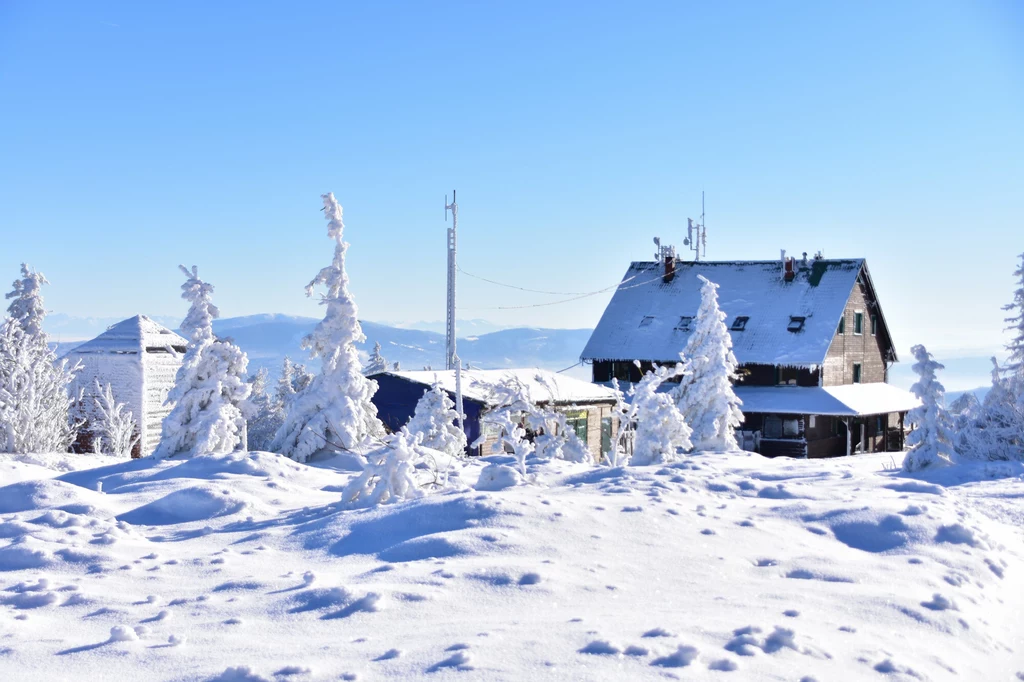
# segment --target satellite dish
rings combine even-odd
[[[659,237],[655,237],[654,236],[653,241],[656,246],[656,247],[660,247],[660,239]]]
[[[685,237],[683,241],[684,245],[689,246],[690,244],[690,239]]]

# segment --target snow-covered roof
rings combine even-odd
[[[798,414],[840,416],[860,416],[904,412],[918,406],[920,402],[912,393],[888,384],[879,382],[823,387],[776,386],[738,386],[734,388],[736,394],[743,402],[742,411],[752,413]]]
[[[181,336],[143,315],[136,315],[113,325],[100,335],[72,349],[68,355],[85,354],[137,354],[144,349],[164,349],[175,346],[180,351],[188,342]]]
[[[531,399],[536,403],[577,404],[600,402],[614,402],[615,394],[611,389],[551,371],[535,369],[502,369],[492,370],[462,369],[462,391],[464,398],[471,399],[487,405],[495,405],[493,388],[509,378],[516,378],[529,388]],[[385,373],[428,386],[437,380],[445,390],[454,394],[456,388],[454,370],[422,370],[418,371],[391,371]]]
[[[682,316],[695,316],[701,301],[699,274],[719,285],[719,304],[730,328],[738,316],[748,317],[743,330],[730,330],[735,356],[741,364],[811,366],[823,364],[846,304],[864,264],[863,259],[821,259],[806,262],[795,261],[795,278],[790,282],[783,281],[781,261],[676,262],[674,279],[667,283],[662,280],[664,264],[655,262],[633,262],[608,305],[581,356],[584,360],[650,360],[662,362],[676,361],[692,331],[680,328]],[[794,317],[804,319],[799,331],[789,331]]]

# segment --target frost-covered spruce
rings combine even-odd
[[[689,450],[692,446],[692,431],[672,396],[658,391],[658,387],[674,376],[686,376],[685,364],[679,362],[673,369],[662,366],[648,373],[631,389],[632,401],[628,419],[635,424],[634,449],[630,464],[643,465],[665,463],[679,459],[681,451]]]
[[[249,399],[252,406],[251,416],[247,419],[247,428],[248,450],[267,450],[284,418],[284,408],[276,393],[271,394],[268,389],[268,369],[262,366],[255,374],[250,376],[251,393]]]
[[[1003,370],[1010,376],[1009,388],[1015,396],[1019,410],[1024,414],[1024,254],[1020,254],[1021,264],[1014,273],[1014,277],[1018,279],[1018,286],[1014,293],[1013,301],[1005,306],[1003,309],[1014,314],[1004,320],[1010,325],[1007,329],[1011,334],[1011,339],[1007,346],[1009,354]]]
[[[1003,376],[1004,372],[993,356],[992,385],[982,404],[966,428],[962,428],[957,435],[957,453],[965,457],[987,461],[1012,460],[1024,460],[1024,409],[1020,408],[1011,387],[1011,380]],[[957,425],[961,425],[958,418]]]
[[[304,364],[293,363],[287,355],[282,362],[282,370],[277,383],[276,396],[283,409],[287,410],[294,397],[306,389],[312,381],[314,375],[307,370]]]
[[[94,379],[95,393],[93,397],[97,415],[93,425],[94,435],[93,450],[98,453],[103,452],[122,457],[129,457],[134,446],[141,439],[133,413],[122,403],[116,401],[111,384],[107,383],[105,387],[101,386],[98,379]]]
[[[365,375],[369,376],[389,370],[389,362],[381,355],[381,343],[375,342],[373,350],[370,355],[366,366],[363,371]]]
[[[732,385],[738,364],[732,350],[732,341],[724,321],[727,315],[719,309],[717,291],[718,285],[699,275],[702,282],[701,303],[696,318],[695,327],[682,354],[688,364],[687,370],[674,394],[677,406],[692,431],[691,439],[693,451],[733,451],[738,449],[734,431],[742,422],[741,401],[734,393]]]
[[[413,416],[404,428],[414,436],[419,436],[423,446],[455,456],[462,456],[465,452],[467,442],[466,435],[458,426],[458,415],[453,402],[437,380],[417,402]]]
[[[187,349],[165,404],[172,405],[171,412],[163,419],[160,443],[153,454],[157,457],[177,455],[225,454],[246,447],[245,439],[246,419],[252,408],[248,400],[251,388],[246,380],[248,361],[246,354],[230,341],[219,340],[213,335],[212,322],[220,313],[212,301],[213,286],[199,278],[196,265],[189,269],[179,265],[187,280],[182,286],[182,298],[190,302],[190,309],[180,329],[190,337]]]
[[[70,416],[76,397],[69,394],[69,388],[81,364],[69,367],[66,360],[58,361],[42,328],[45,310],[40,287],[48,282],[41,273],[34,272],[22,264],[22,277],[14,282],[13,289],[5,298],[12,299],[7,310],[8,314],[0,328],[0,452],[66,452],[75,439],[81,423]]]
[[[377,389],[377,383],[363,376],[356,344],[365,340],[357,315],[357,307],[348,287],[348,277],[345,270],[345,257],[348,245],[343,239],[344,228],[342,208],[332,193],[322,196],[328,224],[328,236],[336,242],[333,263],[322,269],[306,288],[307,296],[311,296],[317,286],[322,285],[326,290],[320,301],[327,308],[325,316],[312,333],[303,339],[303,347],[309,350],[311,358],[321,358],[321,370],[306,389],[299,393],[290,404],[285,421],[273,441],[271,449],[299,461],[304,461],[319,451],[356,450],[369,439],[383,437],[384,430],[371,399]]]
[[[952,463],[955,457],[954,438],[948,414],[943,406],[945,389],[937,379],[936,372],[945,367],[936,361],[923,345],[916,345],[910,350],[916,361],[912,368],[919,378],[910,390],[923,404],[907,412],[907,419],[914,427],[906,441],[910,447],[903,464],[904,471],[914,471]]]
[[[419,437],[403,430],[394,435],[387,444],[367,454],[363,472],[349,483],[342,492],[342,504],[348,506],[357,506],[366,507],[422,497],[426,493],[416,477],[416,463],[422,458],[422,453],[418,451]]]

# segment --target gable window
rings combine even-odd
[[[853,363],[853,383],[861,383],[862,371],[862,367],[861,363]]]
[[[801,316],[790,316],[790,321],[787,327],[788,331],[793,332],[798,332],[803,330],[806,318],[807,317]]]
[[[872,314],[870,320],[871,332],[872,337],[877,335],[877,315]]]
[[[783,435],[786,437],[797,437],[800,431],[799,420],[795,419],[787,419],[783,421]]]
[[[861,335],[863,332],[863,312],[855,312],[854,317],[854,335]]]
[[[690,316],[681,316],[678,323],[675,328],[676,330],[685,331],[690,331],[694,317]]]
[[[639,327],[642,328],[650,326],[654,320],[654,316],[646,316],[642,318],[639,324]]]
[[[731,326],[731,330],[738,331],[743,331],[749,319],[749,316],[737,316],[734,320]]]
[[[844,316],[840,319],[837,331],[838,334],[841,335],[845,334],[845,313]]]
[[[765,438],[782,438],[783,428],[782,420],[778,416],[770,415],[765,417],[763,426]]]

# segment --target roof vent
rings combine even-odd
[[[642,328],[650,326],[654,320],[654,316],[646,316],[642,318],[639,324],[639,327]]]
[[[743,331],[749,319],[749,316],[737,316],[734,320],[730,328],[731,330],[736,331]]]
[[[694,317],[690,316],[681,316],[678,323],[675,328],[675,330],[684,331],[690,331]]]
[[[806,321],[806,317],[802,316],[790,316],[790,321],[787,327],[788,331],[793,332],[799,332],[803,330]]]

